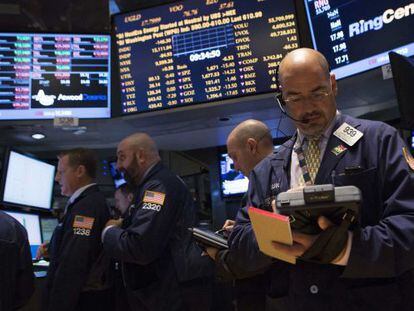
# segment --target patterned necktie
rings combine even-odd
[[[319,139],[310,139],[308,142],[308,146],[305,152],[304,153],[306,161],[307,168],[311,179],[313,185],[315,183],[315,179],[320,165],[320,154],[319,143]]]

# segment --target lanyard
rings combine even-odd
[[[308,186],[313,184],[308,169],[306,161],[302,147],[299,144],[293,148],[296,153],[298,158],[300,168],[301,168],[303,179],[306,185]]]

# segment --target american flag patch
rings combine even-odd
[[[76,228],[92,229],[93,225],[95,219],[94,218],[77,215],[76,215],[73,223],[73,227]]]
[[[148,203],[153,203],[161,205],[163,205],[165,200],[165,194],[163,193],[152,191],[145,191],[143,202]]]

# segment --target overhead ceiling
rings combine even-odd
[[[103,32],[110,32],[110,22],[108,1],[103,0],[99,1],[69,0],[19,0],[15,1],[9,0],[3,0],[0,5],[0,31],[27,31],[34,30],[48,32],[68,32],[75,31],[88,33]]]
[[[80,146],[86,146],[96,148],[113,148],[124,137],[134,132],[145,131],[154,137],[161,149],[172,150],[185,150],[224,145],[226,137],[234,126],[245,119],[252,118],[263,120],[270,128],[275,128],[281,115],[275,104],[272,93],[238,99],[155,112],[132,116],[98,120],[80,120],[80,128],[65,130],[53,127],[53,121],[0,121],[0,146],[13,145],[26,150],[35,150],[63,149]],[[19,1],[7,1],[0,4],[0,31],[30,31],[69,32],[73,31],[89,33],[94,32],[110,32],[109,1],[62,0],[21,0]],[[397,118],[398,114],[392,82],[383,80],[380,69],[339,82],[338,106],[344,111],[355,116],[363,116],[374,119],[389,120]],[[114,0],[121,12],[172,1],[150,1]],[[294,131],[289,121],[284,120],[280,123],[283,133],[290,134]],[[48,137],[40,141],[35,141],[29,136],[34,132],[43,132]],[[272,131],[274,138],[283,134]],[[220,121],[227,117],[229,121]]]
[[[79,127],[71,129],[54,128],[52,120],[46,121],[18,121],[6,121],[0,122],[0,145],[14,145],[26,150],[65,149],[80,146],[99,148],[115,147],[120,140],[130,134],[140,131],[146,132],[155,138],[161,149],[174,150],[185,150],[224,145],[227,136],[233,127],[242,121],[251,118],[262,120],[271,128],[276,129],[276,121],[280,116],[280,112],[276,108],[273,97],[270,93],[241,99],[236,99],[220,102],[188,107],[165,111],[152,112],[140,115],[118,118],[95,120],[80,120]],[[290,135],[293,131],[290,121],[284,120],[280,125],[280,134],[275,130],[271,131],[274,137],[283,136],[282,132]],[[31,135],[35,132],[40,132],[46,135],[46,139],[39,141],[32,140]]]

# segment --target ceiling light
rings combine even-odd
[[[32,138],[36,140],[40,140],[46,138],[46,135],[45,135],[41,133],[35,133],[31,135]]]

